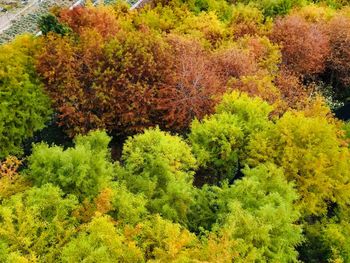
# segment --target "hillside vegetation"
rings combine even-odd
[[[299,0],[227,1],[223,0],[155,0],[136,10],[130,10],[130,5],[122,2],[94,7],[90,4],[72,9],[54,8],[37,21],[42,36],[21,35],[9,43],[0,46],[0,262],[87,262],[265,262],[350,263],[350,123],[335,118],[333,112],[350,101],[350,7],[346,0],[313,1]]]

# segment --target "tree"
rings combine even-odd
[[[250,139],[251,134],[263,130],[269,126],[268,116],[272,109],[270,105],[258,98],[250,98],[246,93],[232,92],[224,95],[221,102],[217,107],[216,114],[208,117],[201,121],[195,120],[192,122],[191,131],[189,135],[189,139],[196,157],[200,165],[205,168],[205,172],[214,177],[214,183],[218,183],[226,179],[232,180],[240,168],[240,161],[244,153],[244,149]]]
[[[10,154],[21,154],[23,151],[21,147],[25,139],[32,137],[34,132],[43,129],[51,114],[50,101],[43,91],[43,87],[34,69],[34,55],[38,48],[38,43],[33,37],[26,35],[18,38],[13,42],[0,47],[0,141],[0,158],[3,158]]]
[[[110,139],[105,132],[95,131],[85,136],[77,136],[74,141],[76,146],[65,150],[62,147],[56,146],[49,147],[46,143],[41,143],[34,146],[32,155],[28,157],[28,168],[26,171],[27,176],[35,185],[40,186],[48,183],[52,183],[60,187],[66,193],[75,194],[81,201],[85,198],[94,198],[101,190],[107,186],[111,179],[113,174],[113,166],[110,160],[108,145]]]
[[[38,59],[37,67],[45,83],[48,93],[53,100],[59,115],[60,124],[64,126],[69,135],[73,136],[79,133],[85,133],[94,129],[105,129],[110,132],[128,134],[140,131],[146,127],[154,125],[154,116],[156,116],[155,96],[158,88],[164,85],[164,77],[168,75],[170,68],[167,66],[169,62],[168,46],[159,34],[153,32],[148,32],[132,30],[121,31],[115,36],[106,40],[97,28],[80,32],[78,44],[73,36],[62,37],[51,35],[44,40],[44,47]]]
[[[274,81],[275,86],[277,87],[280,93],[281,99],[283,104],[281,106],[282,113],[288,109],[301,109],[305,108],[308,103],[311,96],[311,90],[304,86],[298,75],[284,68],[282,68],[279,72],[277,76]]]
[[[112,196],[111,200],[112,208],[109,214],[113,216],[113,218],[121,222],[122,223],[132,225],[141,222],[145,217],[148,213],[147,208],[147,203],[148,201],[143,194],[135,194],[129,191],[126,185],[122,183],[116,183],[112,188]]]
[[[300,197],[298,204],[305,216],[310,215],[321,215],[326,213],[329,203],[334,202],[340,204],[345,204],[350,200],[349,191],[349,180],[350,176],[349,171],[349,149],[344,144],[340,135],[338,126],[331,120],[323,116],[309,116],[305,113],[301,112],[287,112],[284,116],[277,121],[275,126],[268,130],[256,134],[251,139],[247,148],[247,158],[244,162],[250,165],[254,166],[260,163],[268,162],[272,162],[284,169],[286,178],[290,181],[295,181]]]
[[[348,88],[350,84],[349,72],[350,60],[350,53],[349,49],[350,41],[350,18],[345,15],[338,14],[328,23],[328,33],[330,40],[330,48],[331,50],[330,55],[328,58],[327,65],[330,72],[331,83],[335,86],[337,92],[339,97],[349,94]]]
[[[192,183],[193,179],[194,171],[197,165],[194,157],[189,146],[179,137],[163,132],[159,128],[147,130],[142,134],[136,135],[128,139],[124,145],[122,159],[124,165],[125,173],[120,175],[121,179],[125,180],[127,186],[130,191],[134,193],[143,193],[148,202],[146,206],[151,213],[158,213],[165,218],[178,222],[185,223],[189,207],[193,199],[192,195],[193,189]]]
[[[160,112],[160,125],[173,130],[181,131],[187,129],[191,121],[195,118],[201,119],[206,115],[212,112],[216,102],[215,97],[219,95],[224,90],[215,72],[208,53],[201,46],[199,42],[172,35],[166,39],[170,45],[172,52],[171,58],[173,65],[169,69],[169,74],[165,76],[165,83],[159,89],[157,96],[156,107]]]
[[[191,208],[191,224],[196,232],[209,233],[204,240],[201,247],[203,255],[213,259],[216,255],[207,255],[209,249],[213,249],[225,259],[221,262],[253,262],[257,261],[266,262],[296,262],[298,254],[296,248],[302,242],[302,227],[297,224],[300,214],[294,205],[297,195],[293,183],[288,183],[283,174],[283,170],[272,164],[266,163],[253,168],[246,167],[242,171],[244,176],[240,179],[234,181],[232,185],[224,184],[220,187],[216,186],[205,186],[199,190],[199,197]],[[226,254],[218,248],[216,244],[226,250]],[[218,258],[212,261],[221,261]]]
[[[100,7],[76,7],[72,9],[63,9],[58,15],[60,22],[68,25],[73,31],[79,35],[81,35],[86,31],[91,30],[95,30],[104,38],[109,38],[115,35],[119,31],[120,27],[118,23],[115,11],[111,8],[106,6]]]
[[[120,230],[116,228],[112,219],[106,215],[101,217],[95,217],[89,224],[82,225],[81,230],[76,237],[70,240],[63,248],[61,258],[62,262],[72,262],[76,261],[91,262],[144,262],[142,251],[136,246],[135,241],[131,240],[124,236]]]
[[[327,34],[317,24],[308,22],[298,15],[291,15],[276,20],[271,35],[271,39],[275,42],[280,44],[282,48],[282,57],[283,65],[290,70],[296,73],[304,75],[308,75],[320,73],[324,71],[326,64],[326,60],[329,55],[329,40]]]
[[[249,49],[245,49],[236,47],[232,47],[230,48],[224,48],[220,49],[214,53],[213,59],[216,65],[217,69],[217,73],[224,85],[232,78],[239,78],[243,76],[254,75],[258,70],[258,66],[254,56]]]
[[[63,197],[63,192],[57,187],[50,184],[46,184],[39,188],[34,187],[24,192],[18,193],[2,202],[0,206],[0,236],[1,244],[6,244],[8,252],[8,259],[21,258],[23,262],[28,262],[27,260],[46,262],[56,262],[64,244],[75,231],[76,220],[71,217],[71,213],[77,204],[77,200],[75,196],[70,195]]]
[[[57,18],[57,17],[52,14],[50,14],[42,16],[38,22],[39,29],[41,30],[42,34],[46,35],[50,32],[53,32],[60,35],[64,35],[70,32],[70,28],[60,23],[59,22]]]
[[[233,31],[233,37],[238,38],[248,35],[252,36],[257,35],[264,35],[270,30],[271,26],[271,20],[265,18],[261,10],[260,10],[251,3],[247,5],[240,3],[234,6],[232,12],[232,16],[230,20],[229,28]]]
[[[239,168],[239,160],[240,150],[243,146],[244,135],[237,116],[226,113],[217,114],[205,119],[201,122],[194,120],[191,126],[191,133],[189,136],[193,150],[197,158],[200,165],[214,175],[214,183],[218,183],[226,179],[228,180],[232,180],[236,174]]]
[[[22,164],[22,161],[13,156],[9,156],[2,162],[0,162],[0,201],[4,200],[4,199],[8,198],[17,193],[22,192],[30,187],[30,182],[17,172],[19,168]]]
[[[246,175],[241,179],[237,181],[229,188],[223,190],[221,198],[219,197],[221,208],[218,212],[218,220],[222,225],[218,231],[228,231],[231,240],[237,242],[237,248],[239,256],[237,260],[233,259],[234,262],[260,261],[265,262],[296,262],[298,254],[295,247],[300,244],[302,240],[302,231],[301,226],[295,225],[299,217],[299,212],[294,208],[293,203],[297,198],[296,192],[293,188],[293,184],[287,182],[283,174],[282,170],[271,164],[257,166],[253,169],[245,168],[242,172]]]
[[[195,257],[194,253],[199,243],[195,235],[191,233],[185,228],[180,225],[165,219],[158,215],[155,215],[137,225],[137,229],[135,239],[138,240],[138,247],[140,247],[144,253],[146,261],[150,261],[152,260],[160,262],[190,262]]]

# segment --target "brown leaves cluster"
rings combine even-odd
[[[22,163],[22,161],[13,156],[9,156],[9,157],[4,160],[5,161],[0,162],[0,178],[5,177],[12,179],[19,174],[16,172]]]
[[[52,99],[57,112],[60,125],[63,125],[70,136],[100,128],[116,134],[132,134],[148,127],[158,125],[166,129],[179,132],[185,131],[194,118],[200,119],[212,113],[217,101],[228,88],[241,90],[253,96],[258,96],[274,104],[278,103],[282,112],[290,107],[295,108],[297,103],[307,101],[308,93],[302,84],[302,77],[322,72],[326,65],[326,59],[329,52],[329,37],[317,24],[295,15],[277,19],[270,38],[276,43],[254,33],[247,34],[232,43],[225,42],[215,47],[209,47],[199,39],[179,33],[161,33],[145,24],[139,24],[134,27],[123,24],[115,11],[104,8],[76,8],[72,10],[65,10],[60,13],[60,21],[72,28],[73,33],[63,36],[50,34],[42,39],[42,49],[37,58],[37,69],[45,84],[46,90]],[[334,58],[333,68],[339,68],[342,64]],[[251,18],[256,16],[254,12],[246,18],[253,23]],[[239,15],[234,23],[241,21]],[[334,46],[334,57],[338,53]],[[341,44],[346,45],[344,36]],[[282,47],[281,52],[278,45]]]
[[[337,82],[338,80],[343,87],[350,86],[350,23],[350,17],[345,15],[339,14],[330,21],[328,25],[328,31],[330,42],[330,46],[331,50],[327,65],[329,69],[333,75],[333,81]]]
[[[224,86],[222,81],[216,73],[215,66],[212,61],[209,53],[205,51],[201,45],[196,41],[186,39],[178,36],[172,35],[167,38],[167,42],[169,43],[171,52],[171,70],[169,75],[165,75],[164,84],[159,89],[157,96],[157,107],[160,111],[162,123],[168,128],[179,130],[186,129],[194,118],[202,118],[206,115],[212,112],[215,105],[215,97],[224,92]]]
[[[275,22],[271,37],[272,41],[281,44],[283,64],[287,69],[299,74],[306,75],[321,73],[324,71],[326,64],[326,60],[329,54],[329,42],[327,34],[321,28],[318,24],[308,22],[303,18],[297,15],[291,15],[279,19]]]

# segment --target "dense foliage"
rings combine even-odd
[[[332,110],[348,102],[350,91],[349,71],[350,61],[350,10],[345,0],[320,1],[278,0],[251,1],[201,0],[156,0],[137,10],[130,10],[126,2],[93,7],[88,0],[85,7],[55,8],[37,20],[43,35],[37,36],[23,35],[0,48],[0,262],[256,262],[350,262],[350,122],[344,122],[334,117]],[[61,128],[65,134],[52,134]]]
[[[3,158],[10,154],[20,154],[22,150],[21,146],[25,139],[32,136],[34,132],[44,127],[46,120],[48,122],[51,110],[49,98],[43,93],[43,86],[34,68],[34,63],[33,54],[38,48],[35,40],[30,36],[24,36],[19,38],[11,44],[0,46],[0,124],[0,158]]]

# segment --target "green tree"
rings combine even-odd
[[[97,195],[102,189],[108,185],[113,174],[113,165],[110,160],[110,154],[108,148],[110,139],[106,133],[101,131],[94,131],[85,136],[77,136],[74,141],[76,146],[64,150],[62,147],[56,146],[49,147],[46,143],[41,143],[34,146],[32,155],[28,157],[28,168],[26,171],[28,178],[34,182],[34,184],[40,186],[47,183],[52,183],[61,187],[64,192],[74,194],[81,200],[85,198],[91,198]]]
[[[293,188],[293,184],[287,182],[284,177],[282,170],[271,164],[261,165],[253,169],[246,168],[242,171],[246,176],[242,179],[237,181],[222,194],[226,195],[228,202],[222,207],[229,212],[225,213],[219,212],[219,222],[222,221],[223,227],[220,231],[227,231],[231,234],[231,239],[237,242],[240,249],[239,254],[242,259],[265,262],[297,262],[297,255],[296,246],[300,244],[302,240],[302,228],[295,224],[299,218],[299,212],[294,208],[293,204],[297,197],[296,191]]]
[[[46,35],[50,32],[53,32],[60,35],[64,35],[70,32],[71,31],[69,27],[62,24],[58,21],[57,17],[52,14],[48,14],[41,17],[38,22],[39,29],[41,30],[42,34]]]
[[[0,141],[0,159],[10,154],[21,154],[23,151],[21,147],[24,140],[33,136],[34,132],[43,128],[51,113],[49,98],[43,93],[43,86],[40,81],[35,72],[34,65],[34,55],[38,47],[37,41],[31,36],[25,35],[18,38],[10,44],[0,46]]]
[[[221,102],[217,107],[215,114],[206,118],[201,122],[197,120],[193,121],[189,138],[194,152],[201,166],[205,168],[208,173],[213,174],[216,183],[226,179],[232,180],[236,174],[240,166],[239,162],[244,152],[244,147],[250,139],[250,135],[254,133],[267,128],[270,124],[268,117],[272,107],[259,98],[251,98],[245,93],[233,92],[224,95]]]
[[[148,200],[147,207],[152,213],[159,213],[165,218],[180,222],[185,222],[188,209],[193,199],[192,193],[193,189],[192,183],[193,179],[194,171],[197,165],[194,157],[189,146],[179,137],[170,135],[156,128],[147,130],[143,133],[129,138],[124,145],[122,159],[124,163],[125,170],[121,177],[125,182],[131,192],[136,193],[143,193]]]
[[[229,251],[229,259],[233,262],[296,262],[298,254],[295,248],[302,242],[302,228],[297,223],[300,215],[294,204],[298,196],[293,184],[287,182],[282,170],[271,164],[262,164],[252,169],[247,167],[242,171],[244,175],[242,179],[236,180],[232,185],[224,184],[220,187],[216,186],[206,186],[201,189],[200,198],[196,199],[196,203],[191,208],[190,217],[191,221],[190,225],[196,232],[209,233],[206,242],[202,243],[202,249],[208,249],[208,245],[214,246],[217,241]]]
[[[135,194],[131,192],[127,189],[126,185],[122,183],[115,183],[112,188],[113,192],[113,197],[111,201],[113,208],[109,214],[113,216],[113,218],[127,224],[133,224],[141,222],[148,213],[146,206],[148,201],[143,194]]]

